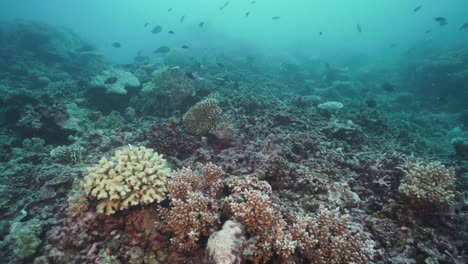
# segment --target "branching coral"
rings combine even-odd
[[[210,200],[201,193],[190,192],[185,200],[179,199],[173,199],[171,203],[173,206],[167,215],[167,222],[174,236],[170,239],[172,244],[182,251],[189,251],[198,247],[198,242],[201,236],[208,236],[213,232],[213,228],[218,222],[218,214],[215,212],[211,212],[209,205]]]
[[[183,117],[184,126],[189,133],[196,135],[205,135],[211,131],[215,130],[222,121],[222,111],[218,104],[218,100],[214,98],[209,98],[199,102],[187,111]]]
[[[298,247],[302,254],[313,263],[319,264],[340,263],[368,263],[373,254],[373,241],[361,238],[358,234],[352,234],[349,229],[347,219],[335,210],[331,210],[321,207],[315,220],[303,219],[295,223],[291,232],[293,239],[297,241]]]
[[[110,161],[103,157],[96,166],[88,169],[89,173],[83,180],[82,185],[86,194],[101,201],[97,206],[97,212],[109,215],[121,210],[127,209],[132,206],[149,204],[162,201],[165,197],[167,181],[170,175],[170,170],[167,166],[166,161],[162,156],[150,149],[143,147],[134,148],[130,147],[121,150],[117,150]]]
[[[173,234],[170,242],[181,251],[189,251],[198,247],[198,242],[202,236],[207,237],[212,233],[214,228],[218,223],[219,216],[217,203],[210,194],[217,193],[212,190],[218,188],[214,184],[223,173],[221,169],[212,163],[208,163],[203,169],[203,176],[202,176],[188,168],[183,168],[174,172],[173,177],[168,185],[169,195],[171,202],[171,209],[163,208],[159,209],[163,223],[158,223],[159,229],[168,231]]]
[[[242,195],[245,201],[238,201],[230,202],[231,209],[234,213],[234,217],[244,224],[248,232],[255,240],[256,251],[253,258],[254,263],[263,263],[267,261],[272,257],[275,250],[279,251],[285,256],[291,255],[294,251],[294,247],[290,248],[281,242],[284,238],[286,240],[289,238],[284,236],[283,230],[284,232],[285,222],[279,217],[275,217],[271,202],[269,196],[256,190],[248,190],[242,193]]]
[[[425,165],[421,164],[411,163],[407,165],[406,175],[400,184],[399,191],[406,196],[411,199],[416,203],[443,204],[447,204],[454,199],[455,173],[453,169],[446,167],[439,162],[432,162]]]

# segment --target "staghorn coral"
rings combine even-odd
[[[171,180],[168,184],[169,197],[172,199],[186,199],[190,193],[200,189],[201,184],[202,186],[201,178],[194,172],[188,168],[183,168],[174,172]]]
[[[407,166],[406,174],[400,185],[399,190],[402,194],[411,199],[413,203],[434,204],[447,204],[454,199],[455,177],[455,171],[451,168],[447,168],[439,162],[432,162],[425,165],[417,163],[409,163]]]
[[[143,147],[134,148],[130,147],[116,151],[114,156],[109,160],[102,158],[97,165],[88,169],[89,173],[83,180],[82,185],[86,194],[100,201],[96,208],[99,213],[103,213],[109,215],[121,210],[127,209],[131,206],[148,204],[162,201],[165,197],[167,181],[170,176],[170,170],[167,166],[166,161],[162,156],[150,149]]]
[[[207,186],[211,185],[218,181],[218,180],[224,173],[224,171],[218,166],[210,162],[204,166],[203,170],[203,174],[204,184]]]
[[[172,245],[174,245],[179,250],[187,252],[198,247],[198,242],[202,236],[208,237],[213,231],[214,226],[218,223],[218,213],[210,211],[210,200],[201,193],[197,192],[189,192],[185,200],[181,199],[174,199],[170,202],[173,206],[170,211],[168,210],[165,217],[164,217],[174,236],[170,239]]]
[[[184,126],[189,133],[200,136],[205,135],[214,130],[218,127],[222,120],[222,116],[221,115],[222,111],[218,104],[218,100],[214,98],[208,98],[199,102],[192,107],[184,114],[183,118],[183,122]]]
[[[245,201],[231,201],[229,205],[234,214],[234,217],[244,224],[248,233],[252,236],[255,243],[256,249],[253,258],[253,263],[265,263],[272,257],[275,250],[282,252],[284,256],[288,255],[286,248],[281,247],[284,245],[278,240],[282,240],[286,237],[282,236],[285,223],[280,217],[275,217],[275,216],[269,196],[257,190],[248,190],[241,193]]]
[[[304,218],[295,223],[291,231],[292,238],[297,241],[298,248],[302,255],[312,263],[317,264],[342,263],[368,263],[374,252],[373,247],[374,243],[370,240],[361,238],[358,234],[351,234],[346,217],[340,214],[335,210],[331,210],[321,207],[318,212],[317,216],[315,220]]]

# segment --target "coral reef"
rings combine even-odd
[[[0,263],[429,263],[467,263],[467,201],[468,177],[466,115],[466,69],[468,54],[466,47],[442,51],[423,43],[409,50],[392,65],[374,63],[358,57],[336,56],[334,60],[277,55],[271,57],[234,55],[213,50],[202,56],[192,49],[148,56],[140,53],[133,63],[118,66],[105,61],[99,51],[68,30],[36,22],[19,21],[0,25],[0,217]]]

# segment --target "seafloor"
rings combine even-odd
[[[40,23],[19,21],[0,26],[0,263],[365,263],[466,263],[468,256],[468,202],[464,195],[468,189],[468,110],[468,46],[443,51],[430,43],[419,43],[390,65],[357,58],[345,65],[316,59],[282,59],[254,56],[209,54],[202,58],[191,57],[190,50],[173,49],[167,54],[136,57],[133,64],[112,65],[92,46],[69,31]]]

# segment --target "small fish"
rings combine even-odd
[[[427,30],[426,29],[425,34],[428,34],[432,32],[432,30]]]
[[[224,5],[219,8],[219,10],[223,10],[226,6],[227,7],[230,1],[227,1]]]
[[[222,63],[218,63],[220,62],[216,63],[218,66],[218,67],[223,68],[225,68],[225,65]]]
[[[146,22],[144,25],[145,29],[150,23]]]
[[[250,14],[250,12],[246,12],[245,15],[245,17],[248,17]]]
[[[168,53],[170,50],[170,48],[166,46],[162,46],[160,47],[153,52],[155,53]]]
[[[274,16],[273,15],[272,20],[276,20],[280,19],[280,16]]]
[[[460,27],[460,31],[467,30],[468,30],[468,22],[467,22]]]
[[[184,20],[185,18],[185,15],[183,15],[180,19],[181,24]]]
[[[393,85],[387,82],[383,84],[382,87],[385,91],[389,92],[393,92],[395,90]]]
[[[422,5],[421,5],[417,6],[417,7],[413,9],[413,12],[418,12],[422,7]]]
[[[448,24],[446,18],[442,17],[436,17],[434,20],[438,22],[440,26],[444,26]]]
[[[189,46],[185,45],[181,45],[183,46],[180,48],[185,49],[189,49]]]
[[[251,1],[250,5],[251,4],[252,5],[256,3],[256,1]]]
[[[108,85],[115,84],[117,82],[118,78],[116,77],[108,77],[110,78],[106,79],[105,84],[110,84]]]
[[[180,66],[178,65],[171,65],[167,68],[170,70],[180,69]]]
[[[362,28],[360,24],[357,24],[356,27],[358,32],[361,33],[362,33]]]
[[[388,47],[393,48],[397,47],[397,44],[393,43]]]
[[[170,8],[166,11],[170,12],[174,9],[172,8]]]
[[[121,43],[119,42],[115,42],[111,45],[115,48],[120,48],[121,47]]]
[[[169,29],[168,34],[174,34],[176,33],[172,30],[170,30]]]
[[[195,78],[194,74],[190,72],[186,72],[185,75],[189,78],[193,80],[195,80]]]
[[[319,35],[322,36],[323,34],[323,32],[319,32]]]
[[[198,24],[199,27],[203,27],[205,23],[203,21]]]
[[[162,31],[162,27],[160,26],[155,26],[152,30],[151,32],[154,34],[157,34],[161,32]]]

